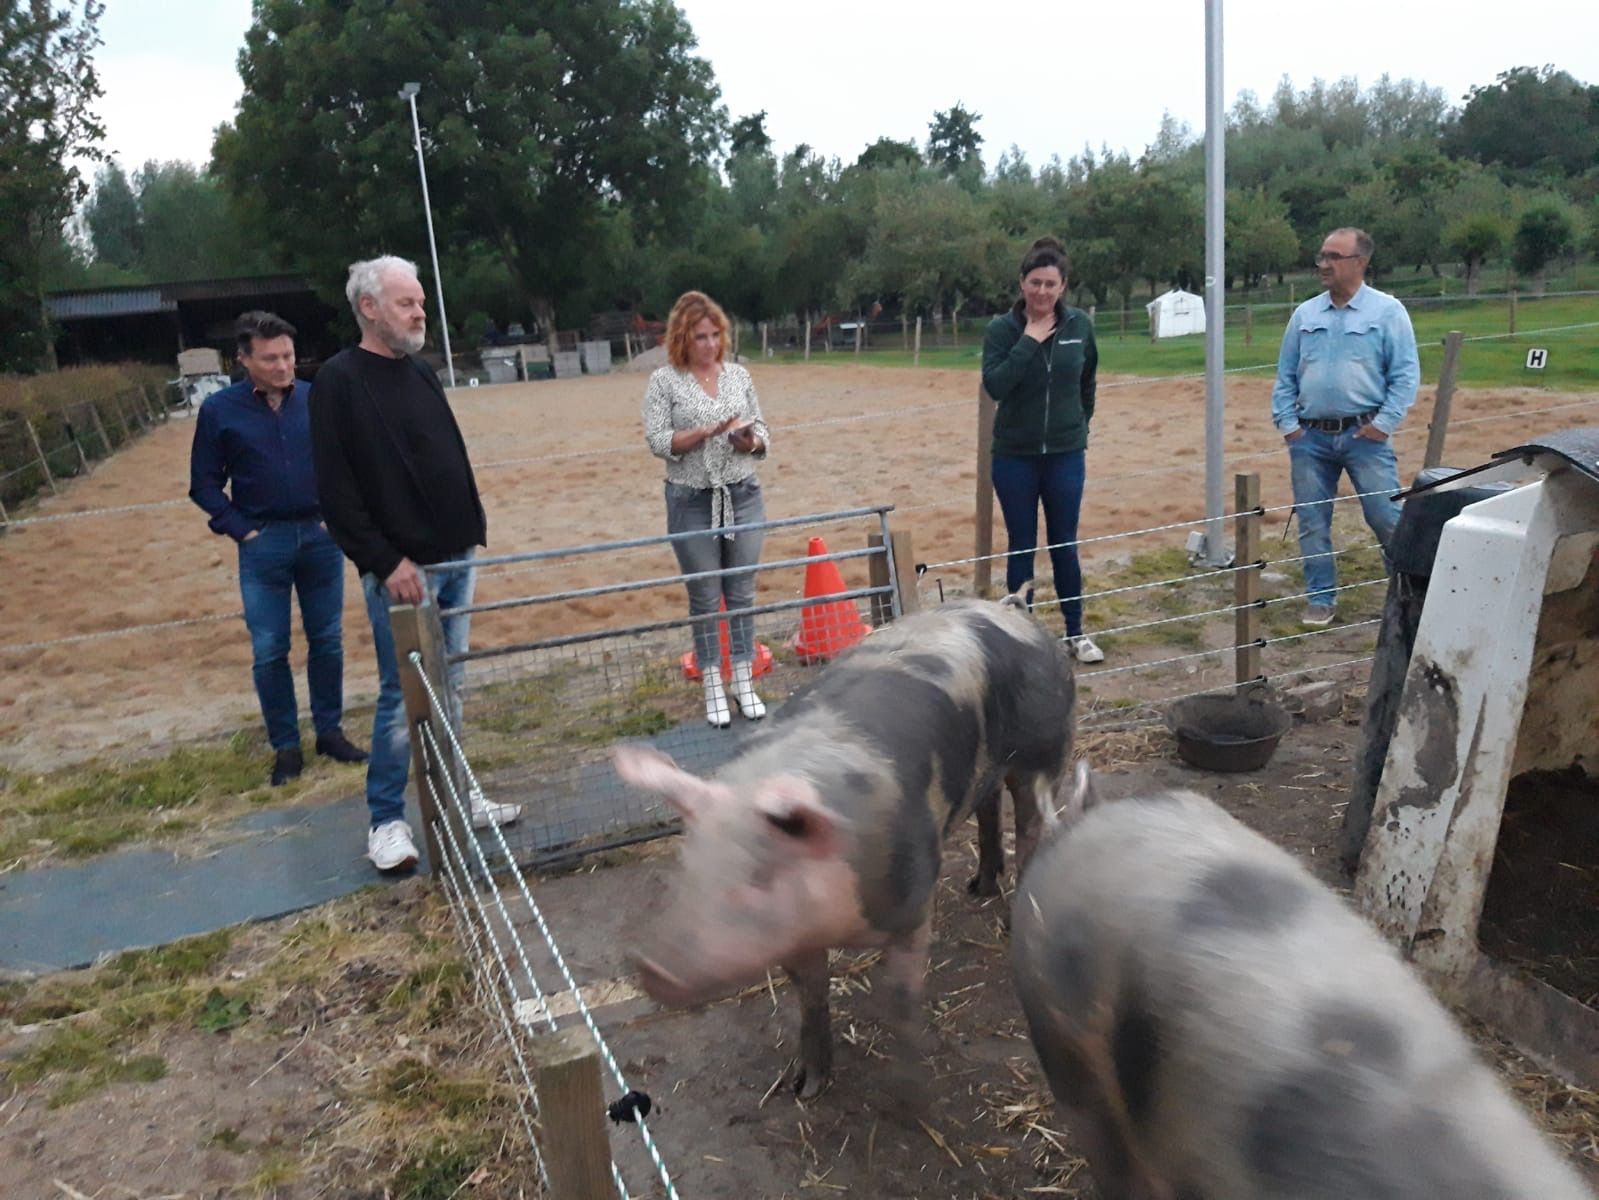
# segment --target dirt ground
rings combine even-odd
[[[236,554],[185,501],[191,423],[175,419],[26,516],[47,516],[172,500],[173,505],[15,527],[0,542],[0,764],[34,771],[114,750],[136,753],[247,724],[254,719],[247,638],[238,621],[224,620],[17,652],[14,647],[147,624],[237,613]],[[912,532],[918,561],[939,564],[972,554],[976,375],[968,372],[841,366],[757,366],[753,370],[773,436],[771,458],[760,470],[769,516],[778,517],[875,504],[895,504],[894,525]],[[639,424],[642,379],[618,375],[461,391],[455,401],[489,510],[490,553],[509,553],[612,540],[662,531],[661,466],[644,450]],[[1203,382],[1106,378],[1101,384],[1081,533],[1089,537],[1203,516]],[[1448,460],[1468,465],[1537,431],[1594,421],[1594,409],[1578,406],[1520,421],[1518,411],[1579,404],[1583,397],[1546,391],[1465,391],[1456,397]],[[683,601],[673,588],[478,617],[473,638],[494,641],[678,615]],[[1228,468],[1260,470],[1266,505],[1287,504],[1286,458],[1266,419],[1269,380],[1240,376],[1228,380]],[[670,558],[659,549],[565,560],[533,571],[482,573],[479,597],[487,600],[674,571]],[[346,690],[352,702],[375,693],[375,673],[359,590],[352,574],[346,588]],[[1396,442],[1406,477],[1420,465],[1431,390],[1424,393]],[[1140,548],[1179,544],[1186,530],[1086,548],[1091,587],[1094,563]],[[804,535],[770,536],[765,556],[804,554]],[[1270,515],[1265,541],[1287,554],[1281,536],[1285,511]],[[958,585],[966,567],[938,571]]]

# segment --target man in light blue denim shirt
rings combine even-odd
[[[1332,510],[1341,474],[1347,472],[1368,524],[1386,550],[1398,519],[1399,505],[1390,497],[1399,490],[1397,462],[1389,441],[1415,399],[1421,376],[1413,326],[1401,302],[1364,284],[1364,273],[1375,248],[1370,235],[1359,229],[1341,228],[1328,234],[1316,259],[1319,275],[1328,290],[1300,305],[1292,314],[1283,338],[1272,402],[1272,420],[1290,448],[1292,484],[1308,600],[1302,624],[1313,629],[1329,626],[1335,617],[1336,570],[1331,543]]]

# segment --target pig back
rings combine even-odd
[[[1013,921],[1013,964],[1018,993],[1052,1088],[1063,1103],[1099,1114],[1144,1169],[1185,1194],[1216,1198],[1287,1197],[1584,1197],[1590,1194],[1504,1091],[1444,1010],[1385,942],[1285,852],[1198,796],[1173,792],[1160,798],[1106,803],[1047,839],[1018,890]]]

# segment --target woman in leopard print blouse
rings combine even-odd
[[[705,536],[680,539],[672,544],[683,574],[752,566],[759,560],[763,531],[717,532],[766,520],[754,462],[766,457],[769,437],[751,377],[742,365],[724,362],[729,346],[729,322],[722,308],[702,292],[690,291],[678,298],[669,317],[665,340],[671,365],[655,370],[648,381],[643,408],[646,441],[652,453],[666,461],[665,495],[668,533],[705,531]],[[732,697],[747,720],[763,717],[766,708],[753,687],[754,621],[748,614],[728,618]],[[731,724],[731,713],[719,667],[720,653],[716,621],[704,620],[694,625],[695,650],[704,688],[707,722],[719,728]],[[754,604],[755,571],[749,570],[686,583],[691,616],[718,612],[724,600],[730,614]]]

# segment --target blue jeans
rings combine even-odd
[[[1335,602],[1336,570],[1331,537],[1333,510],[1341,473],[1347,472],[1355,493],[1378,493],[1361,497],[1366,522],[1386,551],[1399,517],[1400,505],[1389,497],[1399,490],[1397,463],[1390,443],[1356,436],[1357,427],[1337,433],[1307,428],[1298,440],[1288,443],[1291,462],[1291,482],[1298,520],[1298,534],[1309,604],[1332,606]]]
[[[371,827],[404,817],[404,796],[411,758],[409,727],[389,614],[393,602],[382,580],[367,572],[361,578],[377,658],[380,687],[374,718],[366,787]],[[440,611],[471,604],[475,588],[476,568],[445,573],[427,572],[428,592],[432,602]],[[446,653],[457,654],[467,650],[470,615],[442,617]],[[452,664],[449,669],[452,698],[451,725],[461,736],[460,688],[464,675],[464,664]],[[452,556],[452,561],[472,557],[473,550]]]
[[[671,543],[681,571],[685,574],[755,565],[759,560],[764,538],[764,530],[736,534],[732,540],[720,537],[686,538]],[[753,606],[756,592],[755,570],[686,582],[691,616],[718,612],[724,600],[729,613]],[[712,514],[711,491],[669,483],[665,485],[668,533],[710,529]],[[759,481],[753,476],[728,487],[733,500],[733,524],[756,524],[766,519]],[[729,617],[729,656],[732,664],[752,661],[755,651],[754,616],[748,614]],[[699,621],[693,627],[696,659],[702,670],[720,661],[718,621]]]
[[[240,585],[245,621],[251,638],[254,684],[273,750],[297,748],[300,743],[296,698],[289,658],[291,635],[291,591],[297,594],[308,648],[307,667],[308,687],[315,731],[320,735],[339,730],[342,718],[342,622],[344,559],[341,550],[317,520],[268,521],[255,536],[238,544]]]
[[[1008,534],[1006,577],[1007,592],[1015,594],[1033,579],[1037,534],[1037,512],[1042,500],[1056,592],[1061,601],[1068,636],[1082,635],[1082,577],[1077,546],[1059,544],[1076,541],[1086,470],[1085,451],[1026,456],[992,456],[991,473],[995,494],[999,501]]]

